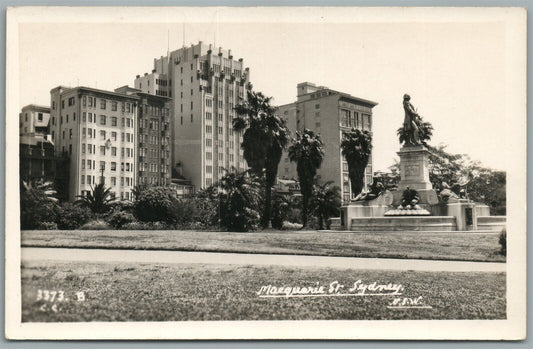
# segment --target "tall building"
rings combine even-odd
[[[341,153],[340,145],[343,133],[353,128],[372,131],[372,108],[378,104],[372,101],[356,97],[308,82],[304,82],[297,85],[297,101],[290,104],[279,106],[277,113],[287,121],[287,125],[293,134],[297,131],[301,131],[307,128],[319,134],[324,144],[324,159],[320,169],[317,174],[322,182],[333,181],[335,185],[341,187],[341,194],[344,202],[350,200],[351,186],[348,175],[348,165]],[[296,164],[290,162],[287,152],[284,153],[279,165],[278,176],[284,179],[297,179]],[[372,183],[372,158],[370,158],[365,177],[365,188]]]
[[[52,140],[55,145],[55,149],[70,157],[69,172],[69,200],[75,200],[78,195],[85,195],[95,185],[100,182],[111,188],[111,192],[115,197],[127,200],[131,198],[131,191],[135,185],[137,161],[135,156],[137,147],[137,105],[140,97],[85,87],[69,88],[60,86],[51,90],[51,102],[50,123]]]
[[[246,98],[246,89],[250,79],[249,69],[244,67],[242,58],[235,60],[230,50],[216,49],[200,42],[196,45],[181,48],[157,59],[154,59],[154,68],[151,74],[137,75],[135,87],[143,92],[172,98],[171,117],[172,169],[180,167],[180,173],[192,182],[196,188],[206,187],[216,182],[226,171],[234,168],[239,171],[246,170],[246,165],[240,145],[242,141],[242,132],[233,132],[232,121],[235,115],[234,107],[242,100]]]
[[[171,174],[170,119],[170,113],[171,99],[167,97],[141,92],[140,90],[126,86],[118,88],[114,92],[129,95],[133,95],[138,97],[137,124],[138,143],[137,154],[137,166],[138,172],[137,183],[141,184],[158,185],[170,185]]]
[[[49,126],[50,112],[50,107],[36,105],[32,104],[23,107],[19,116],[19,134],[22,135],[34,134],[37,138],[45,138],[50,132]]]

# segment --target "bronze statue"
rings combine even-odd
[[[408,187],[407,187],[402,196],[401,207],[400,205],[399,209],[419,209],[421,208],[417,205],[420,199],[419,195],[417,191]]]
[[[403,126],[405,134],[405,145],[417,145],[421,144],[419,134],[420,117],[414,107],[410,102],[410,97],[408,94],[404,94],[403,100],[403,104],[405,115]]]

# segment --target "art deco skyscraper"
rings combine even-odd
[[[154,60],[154,68],[151,74],[137,75],[134,87],[144,92],[172,98],[171,119],[172,169],[193,182],[197,189],[206,187],[216,182],[227,171],[234,169],[242,171],[247,168],[240,145],[242,141],[242,132],[233,132],[232,121],[235,115],[234,107],[242,100],[246,99],[246,89],[250,79],[249,69],[244,67],[242,58],[235,60],[230,50],[216,49],[199,41],[199,44],[181,48],[164,57]]]

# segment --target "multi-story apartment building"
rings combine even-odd
[[[49,124],[50,114],[50,107],[36,105],[32,104],[23,107],[19,116],[19,134],[22,135],[34,134],[37,138],[45,138],[50,132]]]
[[[137,114],[137,135],[138,133],[137,164],[138,174],[137,183],[141,184],[158,185],[170,185],[171,175],[172,171],[170,162],[171,158],[170,135],[170,113],[171,99],[167,97],[141,92],[140,90],[126,86],[114,90],[118,93],[137,96],[139,98]]]
[[[137,105],[140,97],[85,87],[69,88],[60,86],[51,90],[51,102],[50,123],[52,140],[55,145],[56,151],[67,153],[70,158],[69,171],[69,200],[74,200],[79,195],[84,195],[91,190],[91,187],[102,181],[117,198],[129,200],[136,180],[137,118]]]
[[[242,100],[246,98],[246,90],[250,79],[249,69],[244,67],[242,58],[235,61],[230,50],[216,49],[199,41],[198,44],[176,50],[164,57],[154,60],[154,68],[151,74],[137,75],[134,87],[146,93],[172,97],[171,115],[172,167],[180,166],[184,177],[191,180],[196,189],[206,187],[216,182],[228,170],[242,171],[247,168],[240,145],[242,141],[242,132],[233,132],[232,121],[235,115],[234,107]]]
[[[321,167],[317,174],[322,182],[331,181],[341,188],[341,194],[344,202],[349,201],[351,197],[351,186],[348,175],[348,165],[341,153],[340,144],[344,133],[352,128],[372,131],[372,108],[378,104],[372,101],[352,96],[348,94],[332,90],[326,87],[305,82],[297,85],[297,101],[290,104],[279,106],[277,113],[282,117],[286,119],[288,127],[294,135],[295,131],[301,131],[307,128],[320,135],[324,144],[324,159]],[[296,165],[290,162],[286,151],[280,162],[278,176],[284,179],[297,179]],[[365,188],[372,183],[372,157],[366,169]]]

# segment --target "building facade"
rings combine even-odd
[[[235,60],[230,50],[216,49],[199,41],[198,44],[176,50],[163,57],[154,60],[154,68],[151,74],[138,75],[135,81],[135,87],[143,92],[172,98],[171,117],[172,168],[179,166],[183,177],[189,179],[196,188],[204,188],[215,183],[229,170],[243,171],[247,168],[240,145],[242,141],[242,132],[233,132],[232,121],[235,116],[234,107],[246,98],[246,89],[249,83],[249,69],[244,67],[242,59]]]
[[[293,134],[297,131],[302,131],[307,128],[319,134],[324,144],[324,157],[322,165],[317,174],[322,182],[333,181],[335,186],[340,186],[343,203],[351,200],[351,186],[348,174],[348,165],[341,153],[340,145],[344,132],[354,128],[363,130],[372,131],[372,108],[378,104],[372,101],[356,97],[307,82],[297,84],[297,101],[290,104],[279,106],[277,113],[287,121],[287,125]],[[284,152],[278,171],[278,176],[283,179],[297,179],[296,164],[290,162],[287,152]],[[372,156],[366,169],[365,182],[365,189],[372,183]]]
[[[114,197],[129,200],[132,196],[131,191],[136,183],[136,174],[137,162],[136,158],[137,140],[137,106],[139,97],[85,87],[68,88],[60,86],[51,90],[51,106],[50,119],[51,137],[57,151],[67,155],[70,159],[69,170],[69,200],[75,200],[78,195],[85,195],[98,183],[103,182],[111,191]]]
[[[34,134],[37,138],[46,138],[46,136],[50,134],[49,120],[50,118],[50,107],[35,105],[31,104],[23,107],[19,116],[19,134],[22,135]]]
[[[170,185],[170,181],[172,172],[171,165],[170,128],[170,114],[171,98],[140,92],[142,91],[127,86],[123,86],[114,90],[118,93],[137,96],[139,98],[137,112],[137,132],[138,136],[137,143],[137,167],[138,171],[136,183],[150,185]]]

